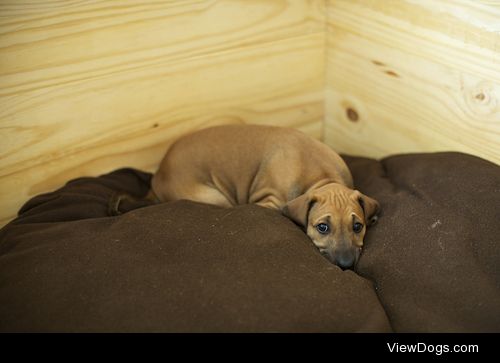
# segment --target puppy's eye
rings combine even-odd
[[[359,223],[360,222],[355,222],[353,225],[353,231],[356,233],[360,233],[363,229],[363,224]]]
[[[329,232],[330,228],[328,224],[324,223],[321,223],[316,226],[317,231],[322,234],[327,234]]]

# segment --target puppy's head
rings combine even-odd
[[[367,227],[376,222],[380,204],[375,200],[357,191],[336,183],[331,183],[302,195],[288,202],[283,209],[283,214],[305,228],[307,234],[322,254],[333,263],[344,269],[354,267],[359,257]]]

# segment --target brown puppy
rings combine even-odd
[[[176,141],[167,152],[152,180],[152,191],[159,201],[167,201],[185,199],[227,207],[250,203],[278,210],[304,228],[315,245],[329,260],[343,268],[352,267],[358,260],[367,226],[374,222],[379,208],[378,202],[353,189],[352,175],[339,155],[322,143],[294,129],[267,126],[247,125],[228,125],[209,128],[185,136]]]

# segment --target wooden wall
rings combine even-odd
[[[0,201],[0,225],[10,220],[29,197],[61,186],[69,179],[84,175],[97,175],[126,165],[152,171],[163,155],[170,141],[185,132],[214,124],[252,122],[297,127],[316,137],[320,137],[324,115],[324,82],[325,4],[323,0],[226,1],[222,0],[136,1],[17,1],[0,1]]]
[[[500,2],[491,0],[237,0],[105,1],[15,0],[0,3],[0,226],[12,218],[23,203],[32,196],[60,187],[70,179],[85,175],[96,175],[127,166],[153,171],[171,141],[187,131],[222,123],[258,123],[297,127],[317,138],[321,138],[339,152],[376,157],[396,153],[443,150],[460,150],[500,163]]]
[[[337,150],[351,154],[380,157],[395,153],[447,150],[457,150],[477,155],[500,164],[500,1],[490,0],[328,0],[327,75],[325,141]]]

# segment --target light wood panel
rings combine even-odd
[[[325,141],[335,149],[349,154],[380,157],[395,153],[452,150],[467,152],[500,163],[500,1],[446,0],[387,0],[381,1],[359,0],[328,0],[327,75]]]
[[[104,1],[36,1],[0,2],[0,192],[0,225],[8,221],[29,197],[61,186],[69,179],[85,175],[97,175],[126,165],[153,171],[171,141],[188,131],[222,123],[258,123],[297,127],[325,141],[339,152],[377,157],[393,153],[450,150],[464,151],[500,163],[500,3],[488,0],[260,0]]]
[[[8,221],[29,197],[61,186],[69,179],[85,175],[96,175],[121,167],[129,166],[153,171],[171,141],[183,133],[216,124],[249,122],[297,127],[320,138],[324,113],[324,1],[217,1],[49,1],[37,3],[30,1],[0,2],[0,192],[2,224]]]

